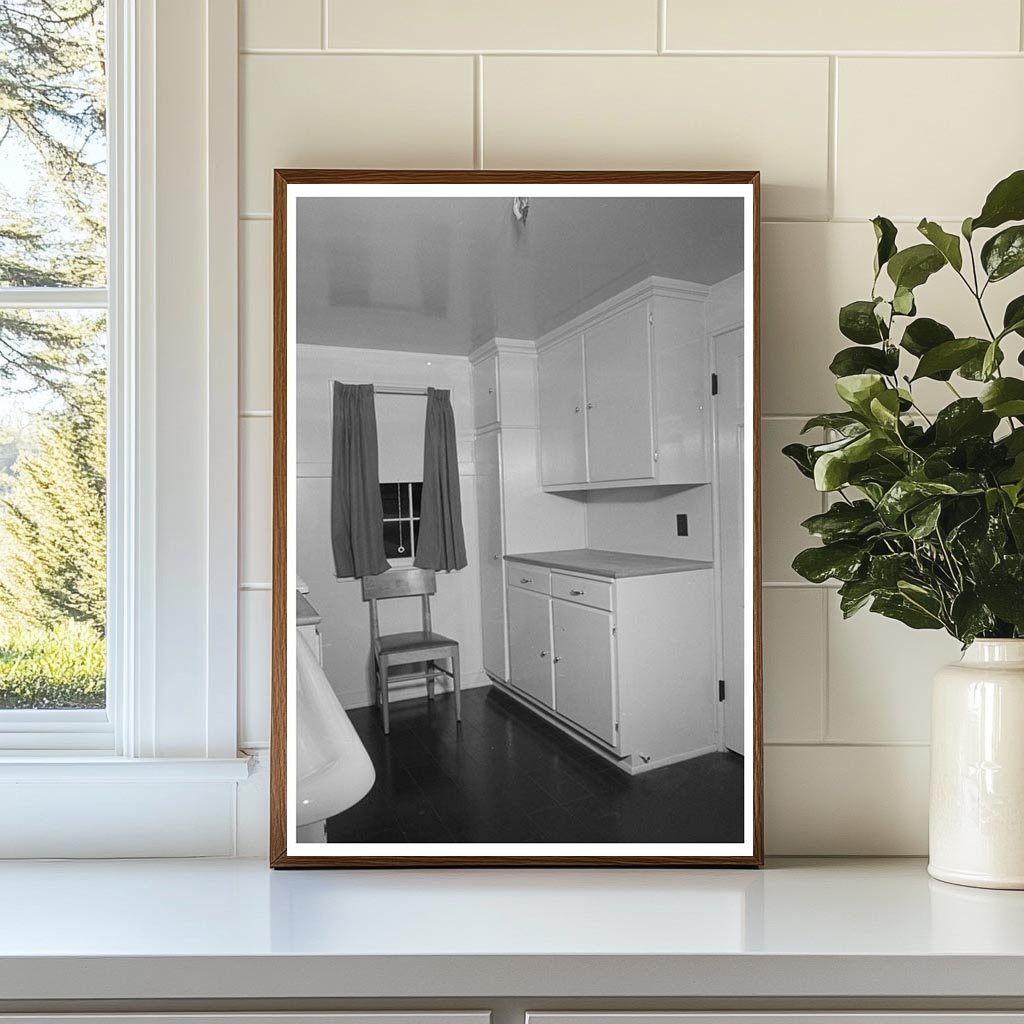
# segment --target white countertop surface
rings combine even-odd
[[[709,569],[713,569],[713,563],[688,559],[647,555],[599,549],[584,548],[514,554],[505,554],[504,560],[616,579],[668,574]]]
[[[772,860],[765,870],[551,870],[269,871],[261,861],[232,860],[85,862],[7,862],[0,865],[0,1000],[173,998],[187,992],[192,998],[385,997],[455,998],[648,996],[689,998],[799,996],[1024,997],[1024,894],[966,889],[931,880],[919,859]]]

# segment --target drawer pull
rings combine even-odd
[[[561,659],[559,656],[555,656],[553,659],[554,664],[555,663],[559,663]]]
[[[570,589],[568,593],[572,596],[583,596],[585,592],[581,589]]]
[[[519,580],[521,584],[528,584],[533,582],[532,578],[527,577],[523,577]]]
[[[548,651],[544,650],[541,650],[539,657],[544,658],[548,656]]]

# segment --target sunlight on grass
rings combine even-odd
[[[105,641],[88,625],[70,621],[47,629],[13,628],[0,629],[0,709],[102,708],[105,704]]]

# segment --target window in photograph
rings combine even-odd
[[[383,510],[383,520],[385,555],[390,560],[414,559],[420,526],[420,506],[423,482],[381,482],[380,488]]]

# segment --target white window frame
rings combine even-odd
[[[134,3],[130,0],[105,0],[107,123],[108,214],[106,287],[0,288],[0,308],[42,310],[103,310],[107,315],[107,595],[105,708],[99,709],[0,709],[0,753],[23,751],[60,754],[65,752],[115,754],[121,745],[114,726],[122,701],[122,682],[128,673],[124,654],[131,648],[126,610],[130,607],[132,537],[127,514],[135,484],[130,469],[135,403],[131,372],[131,279],[134,220],[131,199],[135,170],[132,130],[134,119],[134,46],[132,42]]]

